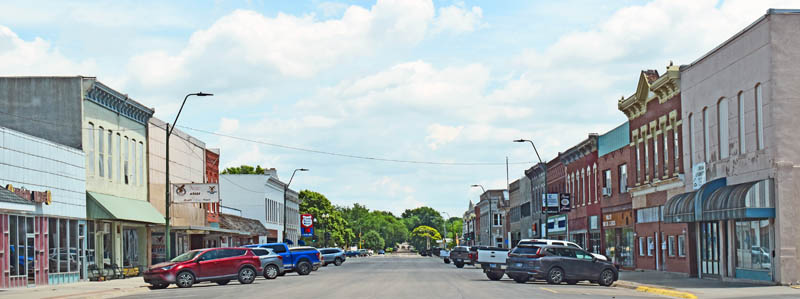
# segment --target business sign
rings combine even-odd
[[[692,169],[693,185],[693,190],[697,190],[701,188],[706,182],[706,166],[705,162],[702,162],[695,164]]]
[[[560,211],[563,212],[569,212],[571,208],[571,195],[568,193],[561,193],[559,197]]]
[[[559,214],[559,193],[548,193],[546,194],[542,194],[542,211],[547,214]]]
[[[310,214],[305,214],[301,215],[301,237],[311,237],[314,235],[313,220],[313,216]]]
[[[49,190],[45,191],[33,191],[20,187],[14,187],[10,184],[6,185],[6,189],[14,193],[21,198],[35,203],[44,203],[48,205],[52,202],[52,195]]]
[[[219,196],[219,184],[172,184],[172,192],[173,196],[172,203],[216,203],[220,201]]]

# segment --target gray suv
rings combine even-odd
[[[319,250],[322,255],[323,259],[323,266],[326,266],[331,263],[339,267],[346,259],[345,253],[342,249],[336,248],[323,248]]]
[[[263,248],[250,248],[254,254],[258,256],[260,260],[263,271],[263,276],[267,279],[274,279],[278,276],[282,275],[284,270],[282,257],[271,250],[273,249]]]

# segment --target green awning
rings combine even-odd
[[[131,221],[158,224],[165,224],[164,216],[159,213],[149,202],[110,195],[94,192],[87,192],[87,219],[94,219],[123,220]]]

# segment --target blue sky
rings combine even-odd
[[[543,159],[550,159],[592,133],[603,133],[626,120],[616,108],[617,100],[634,92],[640,69],[655,69],[662,73],[670,60],[687,65],[764,14],[767,8],[797,8],[793,1],[700,0],[608,1],[440,1],[412,0],[352,1],[252,1],[26,1],[5,4],[0,14],[0,75],[90,75],[156,110],[157,118],[171,122],[184,94],[197,91],[214,92],[216,97],[191,99],[178,125],[277,144],[348,154],[403,160],[446,162],[492,162],[501,164],[485,166],[443,166],[361,160],[288,150],[185,129],[211,146],[221,148],[223,167],[248,164],[276,167],[284,180],[298,167],[313,169],[296,177],[293,188],[319,191],[341,206],[361,202],[370,208],[398,212],[424,204],[454,216],[463,214],[469,201],[480,194],[468,186],[481,183],[488,188],[505,188],[506,178],[505,156],[515,163],[535,160],[530,146],[510,142],[518,138],[534,139]],[[510,165],[511,180],[521,177],[530,163]]]

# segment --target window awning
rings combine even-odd
[[[676,223],[691,222],[695,221],[694,203],[696,192],[693,191],[676,195],[669,199],[664,206],[664,221],[667,223]]]
[[[717,190],[704,202],[703,211],[703,219],[708,221],[715,220],[742,219],[765,218],[775,218],[774,199],[774,191],[771,178],[763,181],[743,183],[724,187]]]
[[[147,223],[160,224],[165,224],[164,217],[147,201],[137,200],[94,192],[87,192],[87,219],[94,219],[123,220]]]

